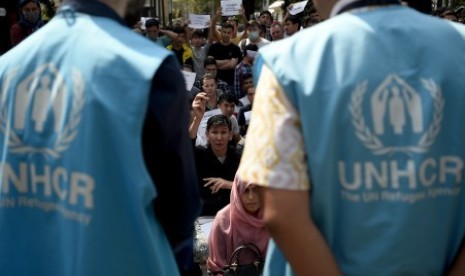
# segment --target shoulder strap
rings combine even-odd
[[[263,260],[262,255],[260,250],[255,244],[251,243],[248,243],[241,245],[234,250],[233,253],[230,258],[228,264],[228,266],[232,266],[234,264],[238,265],[239,263],[239,257],[240,251],[245,250],[247,250],[253,252],[257,260],[258,260],[261,262]]]

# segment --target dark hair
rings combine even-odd
[[[249,78],[253,78],[253,74],[249,73],[246,73],[246,74],[242,76],[243,81],[244,80]]]
[[[271,12],[267,10],[264,10],[260,12],[259,17],[265,14],[269,15],[270,18],[272,18],[272,16]]]
[[[202,29],[195,29],[193,33],[192,32],[192,37],[196,37],[201,38],[205,37],[204,33]]]
[[[182,65],[182,69],[186,68],[187,69],[191,70],[193,73],[193,69],[192,65],[187,63],[183,63]]]
[[[300,16],[294,15],[292,15],[288,17],[285,21],[289,21],[293,24],[298,24],[298,28],[300,28],[302,24],[301,25],[301,20]]]
[[[185,34],[185,29],[183,27],[177,26],[175,27],[174,27],[172,31],[177,34]]]
[[[242,48],[242,51],[243,57],[247,56],[247,50],[252,51],[256,51],[254,52],[258,51],[258,46],[256,44],[252,44],[250,43],[246,45]]]
[[[236,95],[232,93],[223,93],[219,96],[218,103],[219,104],[223,102],[234,103],[236,106],[238,103],[238,101]]]
[[[227,126],[230,132],[231,130],[232,132],[232,125],[231,120],[225,115],[221,114],[219,115],[215,115],[211,117],[207,120],[207,125],[206,130],[208,131],[214,126]]]
[[[145,27],[148,28],[155,26],[155,27],[159,27],[159,25],[160,25],[158,20],[154,18],[152,18],[148,19],[145,23]]]
[[[204,68],[208,65],[209,65],[213,64],[217,66],[216,59],[212,57],[207,57],[204,61]]]
[[[221,27],[222,27],[222,31],[224,29],[230,28],[228,29],[234,30],[234,29],[233,25],[227,22],[224,22]]]

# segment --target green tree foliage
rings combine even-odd
[[[54,16],[56,12],[56,8],[55,3],[53,0],[39,0],[43,8],[43,15],[44,15],[46,19],[50,19]]]

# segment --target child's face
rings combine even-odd
[[[202,46],[202,38],[197,36],[193,36],[191,40],[192,45],[193,47],[197,47],[198,48]]]
[[[227,116],[230,117],[234,114],[235,108],[236,107],[235,103],[228,102],[226,101],[222,101],[222,102],[218,104],[218,105],[222,112],[222,114]]]
[[[243,88],[246,92],[248,89],[248,88],[253,86],[253,78],[246,78],[248,79],[244,79],[243,82]]]
[[[216,93],[216,89],[217,89],[216,85],[216,81],[213,79],[205,79],[203,85],[203,90],[207,95],[209,97],[214,96]]]

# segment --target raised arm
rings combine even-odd
[[[222,10],[220,6],[216,11],[212,18],[210,22],[210,26],[209,35],[208,39],[212,41],[211,43],[213,43],[213,41],[220,41],[221,39],[221,35],[220,31],[216,28],[216,25],[219,19],[221,19],[222,15]],[[211,34],[211,38],[210,36]]]
[[[193,118],[192,119],[189,128],[189,135],[191,139],[195,139],[197,136],[198,129],[202,120],[203,116],[205,112],[207,98],[206,93],[202,92],[199,92],[195,97],[192,103]]]

